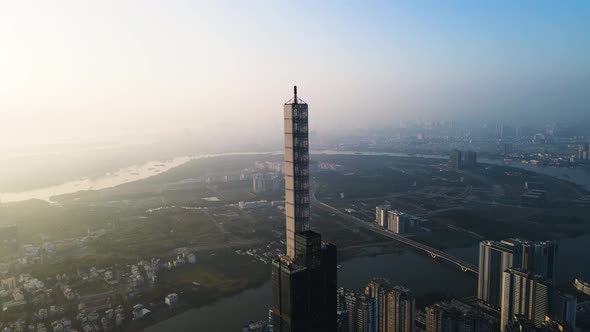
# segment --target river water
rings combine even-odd
[[[207,154],[177,157],[169,160],[154,160],[138,165],[134,165],[122,168],[114,172],[109,172],[97,177],[91,178],[84,178],[51,186],[37,188],[32,190],[16,192],[0,192],[0,202],[15,202],[36,199],[50,201],[51,197],[61,195],[73,193],[80,191],[105,189],[114,187],[123,184],[148,178],[184,164],[192,160],[207,158],[212,158],[225,156],[278,154],[282,154],[282,150],[272,152],[242,152],[211,154]],[[357,153],[350,151],[343,151],[323,150],[311,153],[324,154],[335,154],[352,155]],[[400,153],[373,153],[367,152],[366,155],[385,156],[406,157],[410,155]],[[440,158],[442,156],[418,155],[422,157]]]
[[[433,260],[428,256],[419,254],[412,250],[405,250],[401,253],[388,254],[371,257],[359,257],[341,263],[341,267],[338,271],[338,285],[361,292],[372,277],[387,277],[393,284],[408,285],[416,295],[421,295],[442,291],[459,298],[475,295],[477,279],[472,275]],[[234,296],[228,297],[201,308],[191,309],[181,314],[159,323],[146,329],[147,332],[168,331],[202,331],[233,332],[238,331],[247,321],[267,319],[270,306],[271,296],[270,282],[266,282],[262,287],[248,290]]]
[[[111,173],[110,171],[101,176],[93,178],[87,178],[71,181],[56,185],[34,189],[29,191],[0,193],[0,202],[15,202],[36,199],[50,201],[50,197],[73,193],[80,191],[105,189],[114,187],[123,184],[148,178],[184,164],[192,160],[224,156],[239,155],[269,154],[270,153],[252,152],[241,152],[239,153],[207,154],[191,156],[184,156],[162,161],[158,160],[150,161],[140,165],[135,165],[123,168]]]
[[[356,258],[343,262],[338,272],[338,285],[361,292],[372,277],[386,277],[394,284],[407,285],[417,295],[440,292],[459,298],[476,296],[477,288],[477,280],[473,274],[462,272],[456,268],[432,259],[428,256],[420,254],[410,249],[406,249],[401,253]],[[201,330],[200,327],[208,327],[202,330],[223,332],[238,331],[247,321],[267,319],[271,296],[270,282],[266,282],[263,286],[245,291],[239,294],[225,298],[205,307],[192,309],[148,328],[145,332]],[[590,235],[559,241],[560,246],[557,267],[559,280],[567,280],[580,274],[590,275],[590,265],[579,262],[590,262],[590,251],[586,250],[590,243]],[[467,248],[458,248],[447,250],[452,254],[476,264],[478,259],[478,245]]]

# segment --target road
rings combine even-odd
[[[426,252],[433,258],[439,258],[447,262],[455,265],[461,268],[462,271],[467,272],[471,272],[478,276],[478,267],[475,265],[458,258],[440,250],[431,247],[421,243],[402,236],[391,232],[382,228],[374,223],[364,221],[356,217],[343,212],[338,209],[318,200],[313,190],[311,196],[312,204],[315,206],[324,209],[353,221],[360,226],[400,242],[415,249]]]

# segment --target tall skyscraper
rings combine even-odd
[[[348,332],[356,332],[357,328],[357,294],[351,291],[345,292],[345,309],[348,313]]]
[[[369,282],[369,283],[365,289],[365,295],[369,296],[375,300],[376,314],[376,318],[374,323],[374,327],[375,331],[382,332],[386,331],[386,322],[388,310],[387,309],[387,305],[386,296],[387,292],[390,288],[389,282],[387,280],[380,278],[376,278]]]
[[[555,269],[558,250],[558,244],[552,241],[534,242],[524,241],[517,239],[508,239],[500,242],[488,241],[482,241],[480,244],[478,298],[480,302],[492,308],[499,310],[502,290],[502,273],[507,269],[512,267],[538,275],[549,281],[556,281]]]
[[[297,96],[297,87],[294,87],[294,97],[284,105],[284,150],[285,172],[285,198],[286,202],[285,206],[287,239],[287,256],[293,259],[296,257],[295,235],[304,231],[309,230],[309,215],[310,211],[309,204],[309,152],[308,129],[308,105]]]
[[[502,283],[503,272],[510,267],[521,265],[520,256],[520,246],[512,242],[504,241],[499,242],[491,241],[482,241],[480,244],[478,286],[478,300],[482,303],[494,309],[499,309]]]
[[[274,259],[272,265],[272,318],[274,331],[284,332],[307,331],[336,331],[337,323],[337,267],[336,246],[321,241],[321,235],[309,229],[310,204],[309,189],[309,153],[308,130],[308,105],[297,97],[297,88],[294,87],[294,96],[284,106],[285,142],[285,198],[287,254]]]
[[[376,318],[373,326],[373,330],[379,332],[411,332],[415,331],[415,299],[411,292],[408,288],[401,286],[392,286],[384,279],[378,278],[371,281],[365,289],[365,295],[375,300],[375,314]]]
[[[340,311],[346,311],[346,306],[347,306],[346,302],[346,298],[347,290],[343,287],[338,287],[337,290],[337,310]]]
[[[503,272],[500,330],[505,331],[507,325],[512,318],[516,315],[523,316],[533,322],[536,326],[540,326],[545,321],[545,317],[550,315],[550,308],[552,300],[552,289],[551,284],[540,276],[515,268],[511,268]]]
[[[390,332],[415,332],[415,320],[416,316],[415,311],[415,299],[414,297],[408,288],[400,286],[395,286],[387,291],[386,296],[386,322],[385,327],[387,328],[381,331]]]
[[[355,332],[377,332],[375,329],[376,314],[375,301],[374,299],[368,296],[364,295],[357,296],[356,309],[356,315],[355,319],[356,327]]]
[[[522,264],[521,268],[542,276],[543,278],[556,281],[555,270],[558,246],[554,241],[544,241],[542,242],[521,242],[523,259],[522,257]]]
[[[381,205],[376,207],[376,220],[375,220],[377,224],[385,228],[389,227],[388,226],[388,212],[391,206],[387,205]]]
[[[388,229],[397,234],[402,234],[406,233],[409,229],[411,225],[410,224],[410,219],[408,215],[402,212],[395,210],[390,210],[388,213],[388,225],[389,225]]]

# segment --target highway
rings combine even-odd
[[[440,250],[431,247],[421,243],[399,235],[382,228],[373,222],[367,222],[349,214],[343,212],[338,209],[318,200],[315,196],[315,192],[312,192],[311,196],[312,204],[318,207],[329,211],[355,222],[361,227],[368,229],[400,242],[415,249],[428,253],[433,259],[439,258],[447,262],[460,267],[463,272],[470,272],[478,276],[478,267],[475,265],[458,258]]]

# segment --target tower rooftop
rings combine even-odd
[[[285,105],[300,104],[306,104],[306,102],[299,98],[298,99],[297,92],[297,86],[294,86],[294,97],[293,97],[286,102]]]

